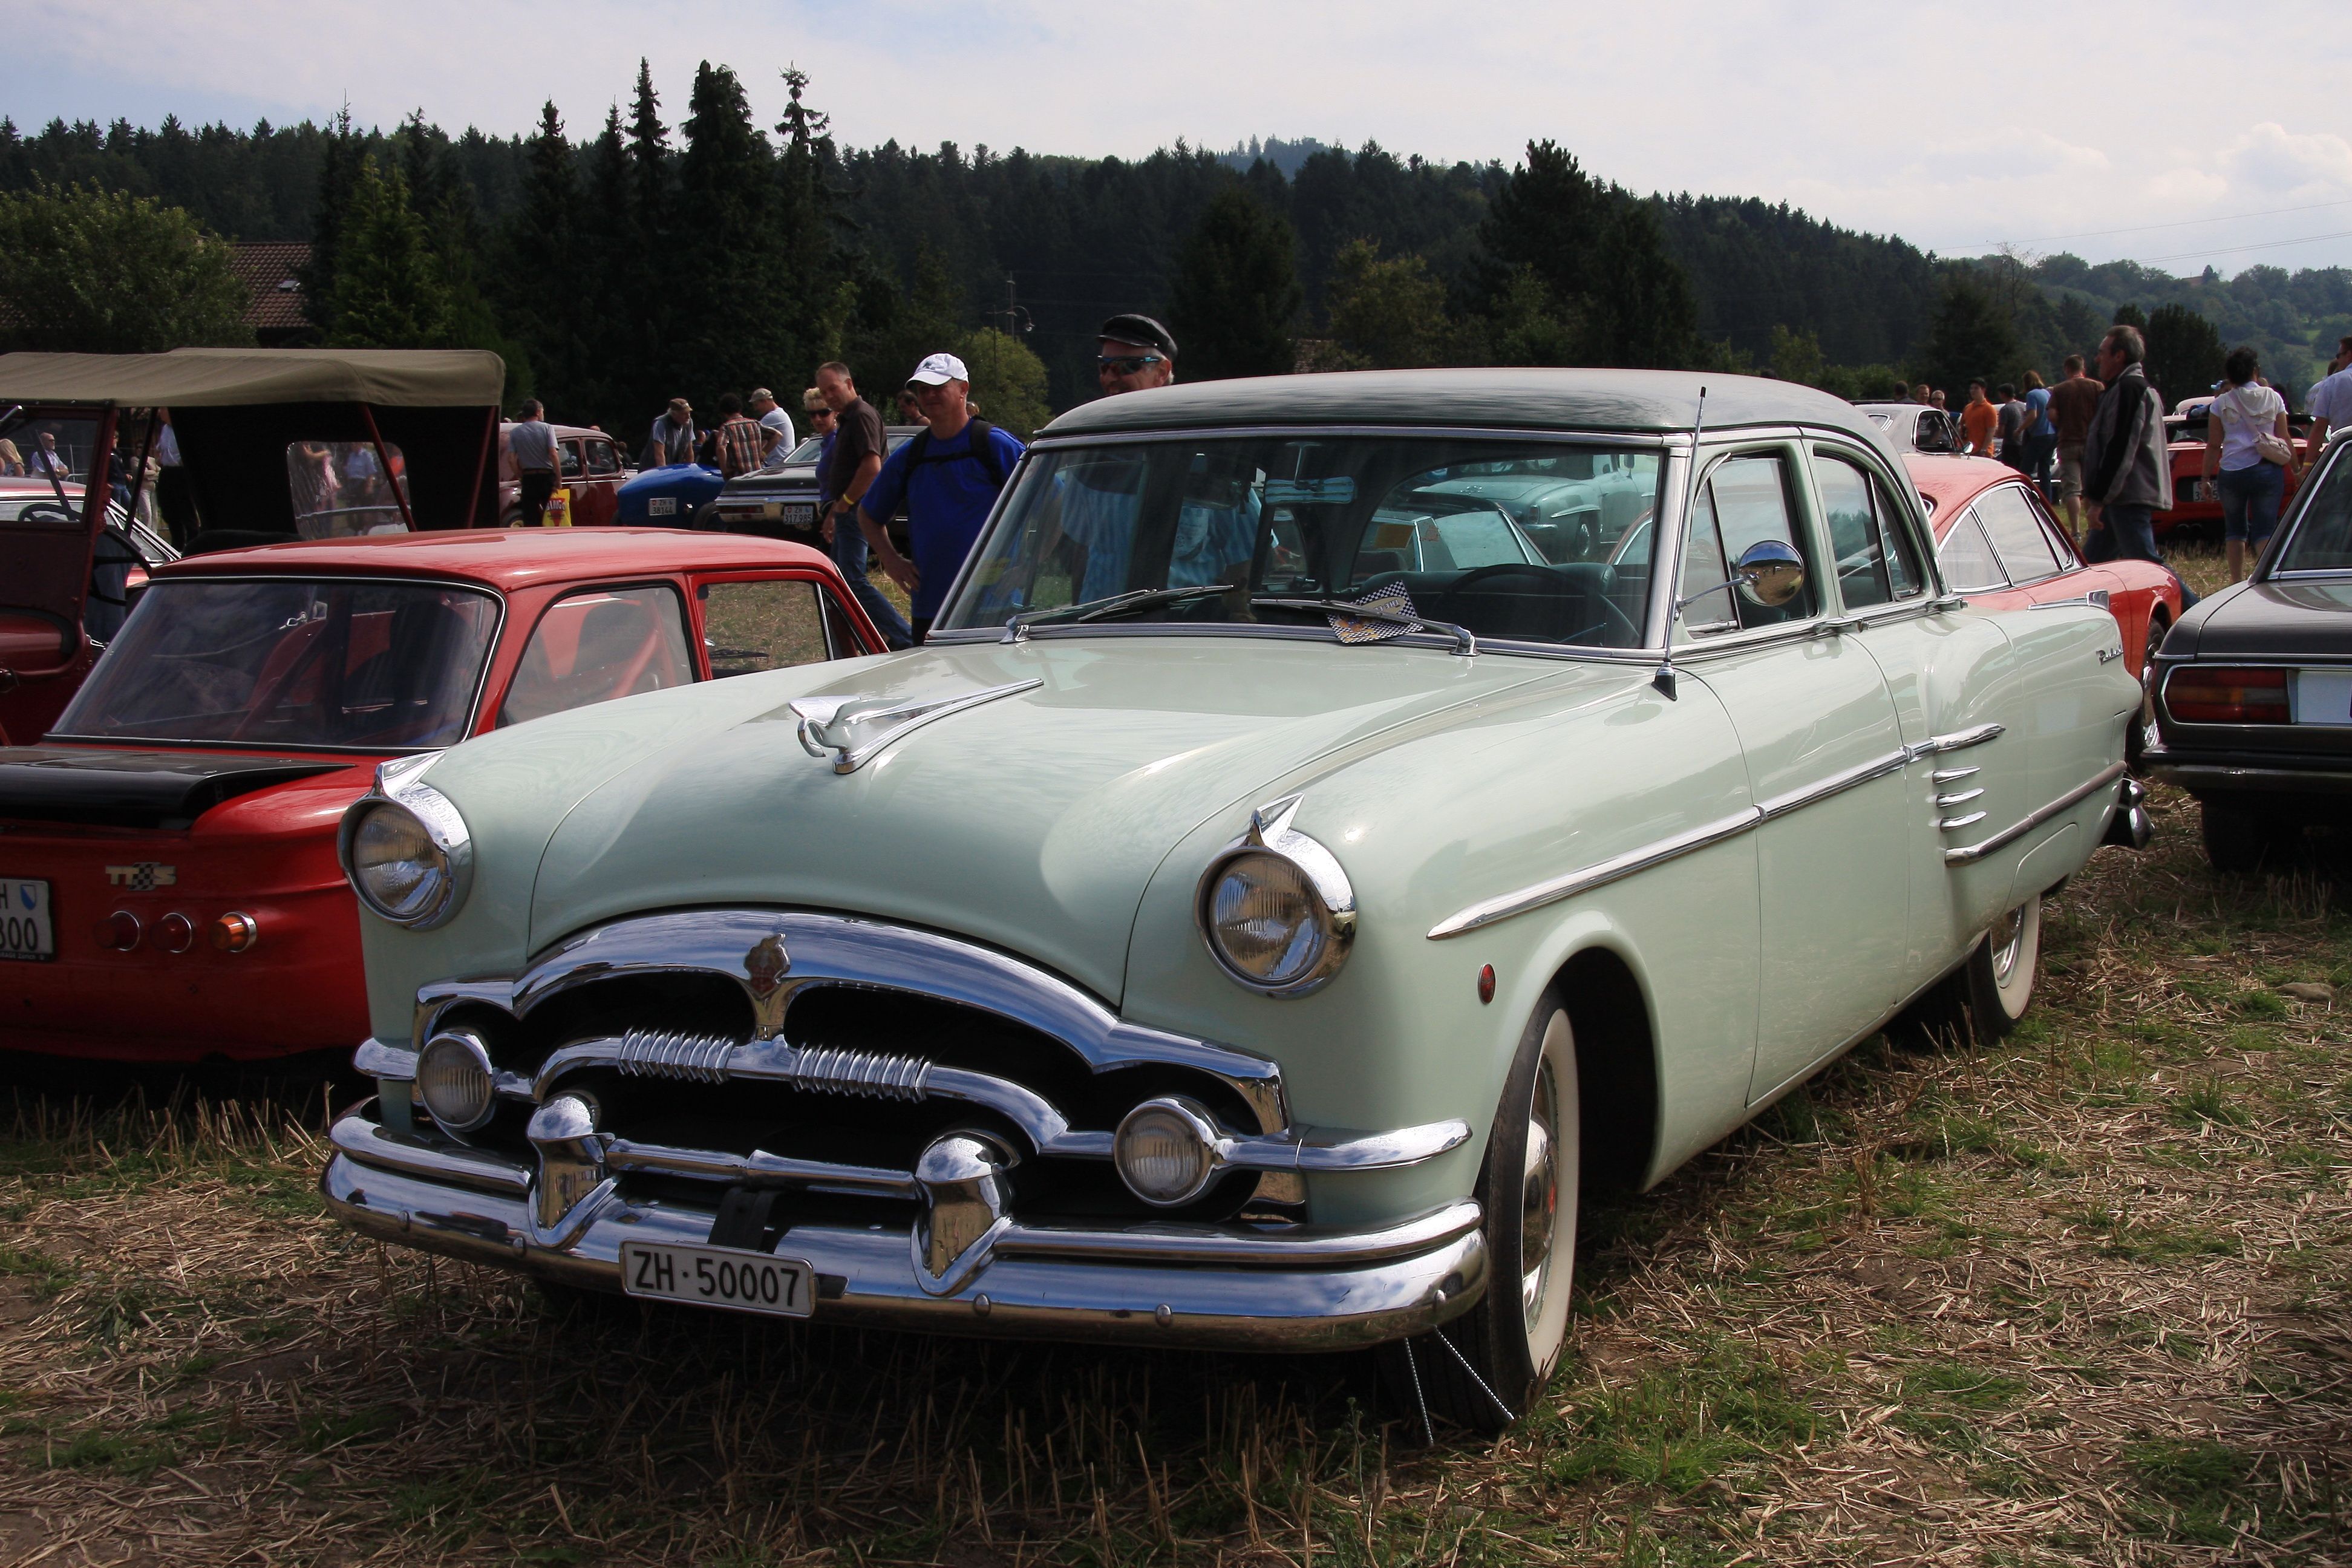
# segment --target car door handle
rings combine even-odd
[[[1822,621],[1815,627],[1812,635],[1817,637],[1837,636],[1859,629],[1863,623],[1859,617],[1848,616],[1839,616]]]

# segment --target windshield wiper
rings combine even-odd
[[[1465,626],[1417,613],[1407,613],[1374,605],[1366,605],[1333,598],[1303,598],[1253,596],[1252,605],[1301,610],[1319,610],[1328,614],[1402,626],[1410,629],[1424,629],[1450,636],[1456,641],[1455,653],[1464,656],[1475,655],[1477,648],[1475,635]]]
[[[1001,642],[1013,645],[1025,640],[1032,626],[1066,619],[1072,625],[1132,610],[1141,610],[1192,598],[1232,592],[1233,584],[1213,584],[1189,586],[1139,589],[1096,600],[1028,612],[1008,618]]]

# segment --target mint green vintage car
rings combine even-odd
[[[2144,842],[2147,824],[2120,757],[2139,700],[2109,614],[2090,601],[1984,614],[1938,586],[1924,509],[1899,465],[1849,405],[1779,383],[1664,373],[1528,370],[1358,374],[1177,386],[1094,402],[1054,421],[1018,468],[925,647],[605,702],[392,763],[342,824],[343,863],[362,898],[373,1035],[356,1059],[381,1092],[337,1126],[323,1192],[334,1213],[371,1236],[645,1299],[917,1330],[1247,1349],[1384,1346],[1433,1411],[1490,1429],[1526,1411],[1562,1350],[1581,1189],[1654,1183],[1931,992],[1997,1034],[2025,1010],[2035,981],[2041,900],[2104,842]],[[1580,527],[1531,530],[1481,496],[1545,490],[1596,495]]]

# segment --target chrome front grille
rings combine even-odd
[[[730,1037],[681,1032],[630,1028],[624,1035],[612,1065],[624,1075],[679,1079],[716,1084],[727,1079],[727,1060],[738,1044]]]
[[[933,1070],[933,1062],[919,1057],[844,1047],[824,1047],[795,1051],[789,1081],[798,1088],[814,1092],[916,1101],[926,1098],[928,1081]]]

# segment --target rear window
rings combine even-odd
[[[381,452],[373,441],[299,440],[286,448],[286,473],[298,536],[306,539],[344,538],[406,531],[401,501],[408,490],[404,454],[398,447],[386,442]]]
[[[488,593],[436,584],[320,580],[217,582],[164,578],[152,584],[53,732],[79,739],[214,743],[279,748],[394,752],[446,746],[463,739],[499,619],[499,603]]]

